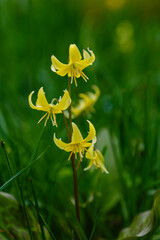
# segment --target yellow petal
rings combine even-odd
[[[61,76],[65,76],[68,72],[69,74],[69,69],[67,65],[66,67],[60,70],[56,71],[57,74]]]
[[[83,50],[83,58],[86,59],[90,58],[90,55],[87,51]]]
[[[91,143],[87,142],[82,142],[83,149],[84,148],[86,148],[91,146],[93,144],[90,142]]]
[[[34,92],[35,91],[32,91],[29,96],[28,98],[29,104],[32,109],[40,110],[44,110],[43,107],[39,106],[35,106],[32,102],[32,96]]]
[[[71,142],[75,144],[76,143],[81,143],[83,140],[83,138],[81,134],[79,129],[75,123],[72,123],[72,130],[73,128],[72,137],[72,141]]]
[[[68,152],[72,151],[72,147],[70,145],[72,144],[68,143],[68,144],[63,142],[62,140],[56,138],[55,133],[54,136],[54,141],[58,148],[59,147],[61,149],[62,149]]]
[[[36,107],[42,107],[45,109],[43,110],[48,110],[49,105],[46,99],[45,94],[43,90],[43,87],[41,87],[38,92],[38,97],[36,103]]]
[[[93,159],[94,158],[93,153],[94,147],[92,145],[87,151],[85,157],[88,159]]]
[[[91,87],[95,90],[95,94],[97,98],[99,97],[100,93],[100,89],[95,85],[94,85]]]
[[[93,165],[93,161],[91,160],[89,164],[84,170],[85,171],[89,170],[92,166]]]
[[[64,64],[59,61],[53,54],[51,57],[51,59],[52,63],[51,68],[52,71],[56,72],[56,70],[60,70],[66,68],[67,66],[67,64]]]
[[[67,109],[71,103],[71,99],[68,91],[66,89],[65,92],[62,98],[58,104],[54,106],[54,109],[58,109],[58,110],[62,111]]]
[[[93,146],[97,141],[97,137],[95,136],[92,141]]]
[[[96,131],[92,123],[88,120],[87,120],[89,124],[89,133],[87,137],[83,140],[83,142],[87,142],[92,140],[92,138],[93,140],[96,135]]]
[[[90,51],[91,55],[90,57],[80,61],[77,63],[76,62],[76,67],[80,69],[81,70],[82,70],[90,65],[92,65],[92,64],[95,60],[95,56],[93,52],[94,51]]]
[[[79,50],[75,44],[71,44],[69,48],[69,63],[73,63],[78,62],[80,61],[82,57]]]
[[[105,167],[104,164],[104,160],[103,156],[99,150],[96,150],[97,157],[96,160],[97,167],[98,165],[101,169],[103,171],[108,174],[109,173]]]
[[[87,95],[88,94],[80,93],[79,96],[86,101],[90,99],[89,98]]]

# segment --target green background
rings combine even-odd
[[[153,194],[159,188],[160,178],[160,131],[159,127],[160,77],[160,4],[158,0],[151,1],[99,0],[69,0],[65,1],[51,0],[0,0],[0,136],[6,143],[6,148],[15,173],[29,164],[35,150],[37,156],[50,146],[46,153],[31,169],[29,174],[33,180],[41,210],[57,239],[71,239],[71,231],[77,227],[74,219],[73,192],[72,173],[67,153],[60,150],[54,145],[53,136],[55,131],[57,137],[67,141],[62,115],[57,115],[57,121],[59,128],[52,127],[50,119],[43,131],[43,122],[36,124],[43,114],[31,109],[28,104],[28,95],[34,90],[33,102],[40,87],[44,88],[48,101],[63,95],[63,90],[67,88],[68,81],[67,76],[63,78],[50,71],[52,53],[63,63],[67,64],[69,45],[75,43],[81,52],[88,47],[94,51],[96,58],[95,63],[83,71],[90,78],[86,84],[82,78],[77,79],[78,87],[72,86],[73,100],[76,100],[78,93],[92,91],[91,86],[95,84],[100,88],[101,94],[99,99],[95,106],[96,111],[90,119],[97,131],[98,140],[97,146],[103,153],[105,157],[105,167],[111,172],[107,175],[98,170],[83,172],[83,168],[88,165],[85,159],[79,170],[79,182],[82,226],[88,238],[96,221],[95,239],[115,239],[122,228],[129,225],[134,216],[138,213],[152,207]],[[2,185],[10,178],[2,149],[0,149],[0,184]],[[88,130],[87,116],[81,116],[76,122],[85,138]],[[30,189],[27,173],[18,179],[23,183],[26,202],[30,195]],[[12,183],[5,191],[15,194]]]

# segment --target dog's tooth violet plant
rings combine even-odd
[[[50,116],[52,123],[52,125],[57,127],[56,118],[56,114],[62,113],[63,115],[68,137],[68,143],[63,142],[61,139],[57,139],[55,133],[53,138],[56,145],[61,149],[69,153],[68,160],[71,160],[71,164],[73,173],[73,181],[75,201],[75,207],[77,219],[80,221],[79,196],[77,171],[85,155],[85,158],[90,160],[89,166],[83,170],[89,170],[94,164],[96,168],[100,168],[104,172],[108,174],[108,172],[104,165],[104,159],[102,155],[99,150],[94,150],[94,146],[97,140],[96,136],[96,132],[95,128],[91,122],[87,120],[89,124],[89,131],[87,136],[84,139],[77,125],[72,121],[72,117],[76,118],[83,112],[88,113],[94,111],[94,105],[99,97],[100,91],[98,87],[94,85],[92,87],[96,93],[88,92],[87,94],[83,93],[79,94],[80,98],[77,106],[73,108],[71,102],[71,84],[74,80],[76,88],[77,86],[77,80],[75,79],[82,77],[86,83],[88,78],[82,71],[82,70],[92,64],[95,60],[95,56],[92,50],[87,51],[83,50],[83,60],[80,52],[75,44],[71,44],[69,47],[69,63],[65,64],[61,63],[53,54],[51,57],[52,64],[51,66],[51,70],[61,76],[64,76],[68,74],[68,90],[65,90],[63,97],[58,100],[53,99],[49,105],[42,87],[39,89],[36,104],[35,106],[32,102],[32,96],[35,91],[31,92],[28,98],[29,104],[32,109],[34,109],[45,112],[45,113],[41,118],[38,123],[46,117],[44,125],[45,127]],[[64,112],[69,107],[69,126],[66,118]]]

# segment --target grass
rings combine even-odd
[[[160,187],[160,143],[159,114],[160,110],[159,99],[160,78],[159,57],[160,47],[159,12],[160,6],[159,1],[137,1],[132,2],[128,1],[120,8],[115,9],[107,7],[109,1],[63,1],[36,1],[31,0],[21,1],[6,0],[0,2],[0,53],[1,57],[0,64],[0,136],[6,144],[5,146],[14,174],[10,177],[2,147],[0,151],[0,187],[0,191],[6,191],[15,195],[14,180],[18,180],[22,185],[25,205],[33,193],[28,179],[33,179],[37,202],[34,198],[30,207],[37,211],[37,207],[43,223],[51,234],[53,239],[75,239],[77,233],[84,239],[116,239],[120,230],[130,225],[134,217],[139,213],[152,208],[154,194]],[[56,147],[53,141],[53,132],[67,142],[67,135],[64,127],[63,116],[57,116],[57,121],[59,128],[52,127],[50,120],[44,130],[43,123],[37,124],[42,114],[31,109],[28,104],[28,96],[33,89],[36,94],[42,85],[50,101],[54,97],[59,97],[67,87],[67,77],[62,78],[54,73],[50,69],[51,62],[50,58],[53,53],[61,62],[67,62],[68,54],[68,48],[71,43],[76,43],[80,50],[89,48],[93,50],[96,56],[96,60],[92,67],[83,70],[89,78],[87,85],[82,79],[78,79],[78,85],[76,89],[72,84],[72,94],[74,101],[80,92],[86,92],[91,91],[91,87],[94,83],[101,89],[101,95],[95,106],[95,111],[90,119],[97,131],[98,142],[97,146],[104,154],[106,167],[109,171],[109,175],[102,174],[100,170],[82,171],[88,164],[87,160],[83,161],[78,173],[81,219],[81,227],[76,219],[74,210],[72,174],[70,162],[67,161],[68,155]],[[82,116],[74,121],[80,128],[84,137],[88,129],[87,116]]]

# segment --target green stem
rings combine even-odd
[[[75,207],[77,219],[79,220],[80,223],[80,217],[79,200],[79,195],[78,178],[76,168],[75,156],[74,153],[71,157],[71,161],[73,176],[74,193],[75,199]],[[70,103],[69,110],[69,119],[70,133],[69,140],[71,143],[72,129],[72,122],[71,107],[72,107]],[[68,80],[68,88],[70,96],[71,99],[71,83],[69,77]]]
[[[69,143],[70,141],[70,134],[68,126],[66,116],[65,118],[64,112],[62,112],[65,125],[67,133],[68,139]]]
[[[69,107],[69,119],[70,133],[70,141],[71,143],[72,129],[72,113],[71,115],[72,102],[71,103]],[[68,78],[68,88],[70,97],[71,99],[71,84],[69,76]]]

